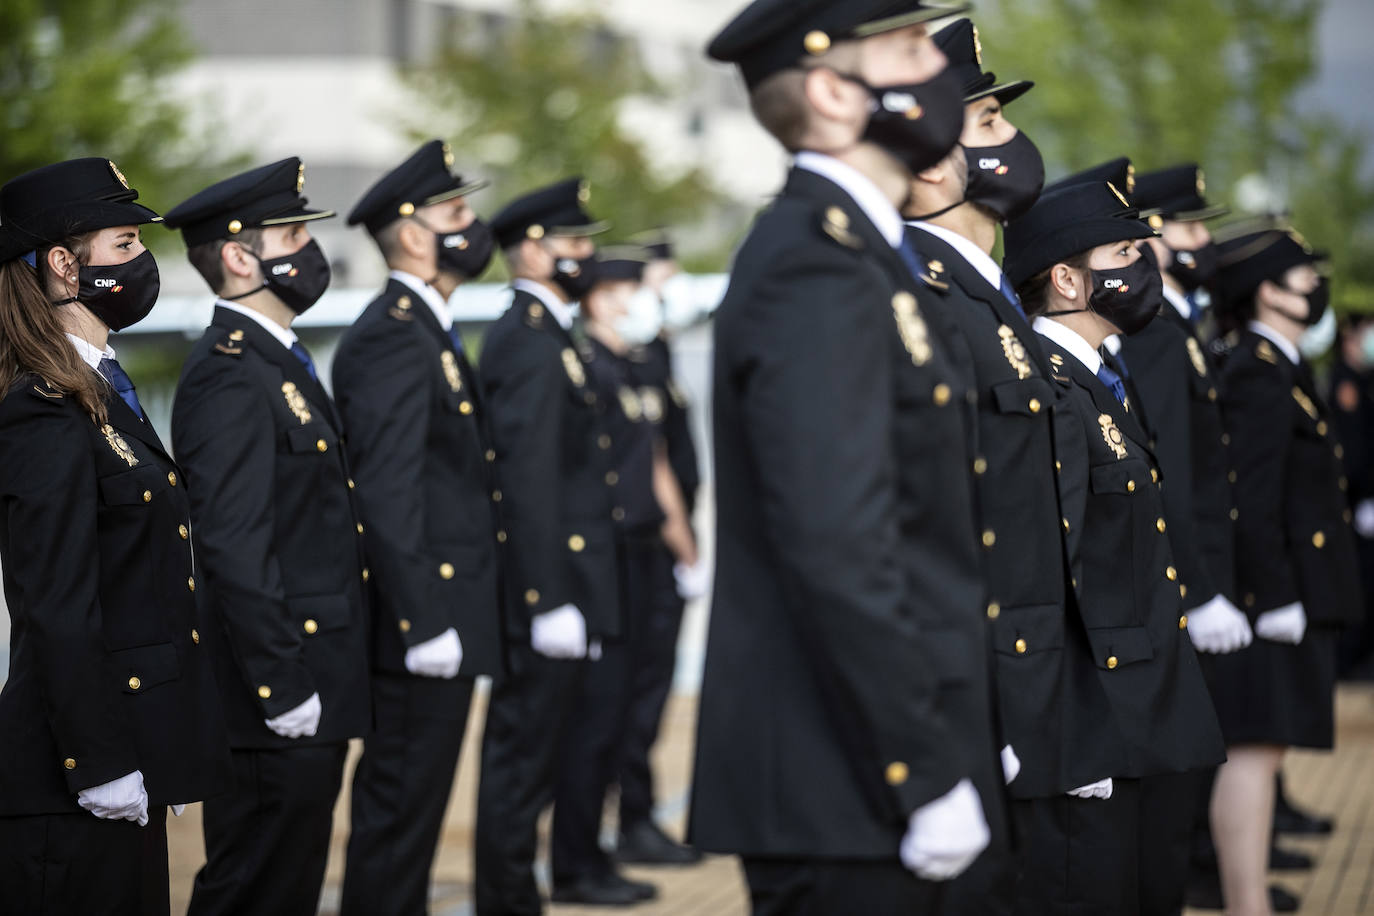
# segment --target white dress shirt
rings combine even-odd
[[[929,222],[917,221],[907,224],[936,236],[954,248],[966,262],[976,270],[992,287],[1000,292],[1005,278],[1001,267],[985,252],[977,245],[970,240],[956,232]]]
[[[1091,346],[1087,340],[1066,325],[1046,316],[1042,315],[1036,317],[1033,324],[1034,330],[1060,346],[1081,362],[1093,375],[1097,374],[1102,365],[1102,360],[1097,350]]]
[[[1192,307],[1184,295],[1174,290],[1167,283],[1163,285],[1163,293],[1165,298],[1183,318],[1191,321],[1192,317]]]
[[[794,159],[795,167],[810,171],[835,183],[850,196],[894,249],[901,244],[904,224],[896,208],[871,179],[852,167],[831,156],[811,151],[797,153]]]
[[[1253,320],[1248,323],[1248,329],[1265,338],[1275,345],[1288,359],[1292,363],[1296,365],[1300,362],[1301,356],[1297,347],[1290,341],[1275,330],[1259,321]]]
[[[107,344],[104,350],[99,350],[83,339],[68,332],[66,336],[76,350],[79,356],[93,369],[98,370],[99,361],[104,358],[115,359],[115,351]]]
[[[447,301],[438,290],[417,276],[407,272],[393,269],[389,272],[389,277],[405,285],[419,296],[429,307],[442,327],[446,332],[451,330],[453,323],[452,313]]]
[[[263,314],[245,306],[221,298],[216,301],[215,305],[249,318],[266,330],[289,351],[298,339],[296,334],[288,328],[284,328]]]
[[[570,330],[573,324],[575,314],[573,305],[565,302],[547,287],[540,283],[524,278],[517,278],[512,283],[512,288],[523,291],[538,298],[548,311],[564,330]]]

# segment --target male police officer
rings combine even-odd
[[[466,196],[486,185],[451,173],[452,154],[446,144],[433,139],[373,185],[349,214],[349,224],[366,226],[391,270],[387,285],[343,337],[333,365],[334,392],[348,431],[347,452],[356,482],[376,592],[372,634],[373,696],[377,727],[367,740],[352,786],[352,819],[341,911],[362,916],[424,912],[429,880],[466,724],[476,674],[498,675],[502,668],[498,542],[493,452],[476,374],[466,356],[447,301],[457,286],[482,274],[494,250],[493,236],[468,205]]]
[[[166,214],[167,225],[181,230],[193,265],[218,297],[212,323],[187,360],[179,383],[172,418],[173,445],[186,474],[210,614],[224,638],[214,643],[238,782],[237,792],[204,805],[207,862],[196,877],[191,914],[258,912],[314,914],[327,858],[334,802],[340,786],[348,739],[364,735],[370,725],[365,626],[367,569],[364,565],[360,522],[353,504],[341,423],[306,350],[290,329],[293,320],[317,301],[328,285],[331,269],[305,224],[334,214],[310,209],[301,194],[305,167],[294,157],[246,172],[205,189]]]

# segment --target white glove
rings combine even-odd
[[[409,648],[405,655],[405,667],[410,673],[425,677],[450,679],[456,676],[459,670],[463,655],[462,645],[456,629],[450,627],[438,636]]]
[[[1365,499],[1356,505],[1353,518],[1353,523],[1356,533],[1360,536],[1367,539],[1374,539],[1374,499]]]
[[[265,720],[265,724],[275,733],[285,738],[313,737],[316,733],[322,712],[322,705],[320,695],[316,692],[300,705],[272,719]]]
[[[172,813],[177,817],[182,816],[186,807],[186,804],[175,804],[170,806]]]
[[[141,771],[137,770],[110,782],[78,791],[78,805],[100,819],[136,821],[141,827],[148,824],[148,798]]]
[[[1021,769],[1021,764],[1011,745],[1005,745],[1001,752],[1001,761],[1004,774],[1005,784],[1010,785],[1018,775]]]
[[[990,842],[990,833],[977,790],[968,778],[963,778],[945,795],[919,808],[910,816],[908,829],[900,844],[900,857],[904,866],[919,877],[928,880],[950,880],[969,867]]]
[[[1113,787],[1111,777],[1071,790],[1066,794],[1084,799],[1095,798],[1104,800],[1111,798]]]
[[[705,563],[699,560],[696,564],[690,565],[682,563],[675,564],[673,572],[676,582],[676,589],[679,596],[686,602],[704,597],[709,591],[711,583],[710,573]]]
[[[1217,594],[1211,600],[1188,612],[1188,632],[1195,648],[1202,652],[1224,654],[1234,652],[1250,645],[1253,640],[1253,634],[1247,616],[1237,608],[1223,595]]]
[[[1308,622],[1301,602],[1295,602],[1279,608],[1261,613],[1257,618],[1254,625],[1254,635],[1266,640],[1296,645],[1302,642]]]
[[[552,659],[580,659],[586,657],[588,650],[585,618],[573,604],[565,604],[553,610],[534,616],[531,620],[531,646],[535,652]]]

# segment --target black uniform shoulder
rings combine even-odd
[[[1041,348],[1045,354],[1051,369],[1050,378],[1058,385],[1064,388],[1069,388],[1072,384],[1070,365],[1075,358],[1057,343],[1044,335],[1039,335]]]
[[[1245,379],[1256,385],[1266,385],[1282,388],[1290,384],[1296,369],[1285,355],[1269,340],[1257,334],[1245,333],[1236,340],[1226,359],[1225,372],[1228,379]]]
[[[62,413],[69,413],[73,415],[84,414],[77,402],[36,374],[28,373],[17,378],[0,401],[0,425],[5,425],[31,417],[42,415],[55,416]]]

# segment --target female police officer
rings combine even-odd
[[[165,807],[202,799],[226,786],[227,744],[210,668],[201,661],[203,630],[198,623],[186,494],[180,473],[142,411],[132,384],[115,359],[107,336],[146,317],[159,292],[158,267],[139,239],[139,226],[156,220],[111,161],[91,157],[51,165],[21,176],[0,187],[0,555],[12,628],[10,677],[0,694],[0,730],[6,747],[0,773],[0,913],[168,913],[169,901]]]

